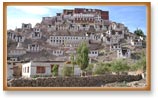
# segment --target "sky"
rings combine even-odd
[[[31,23],[33,27],[36,23],[40,23],[42,21],[42,17],[46,17],[55,16],[56,14],[61,12],[62,14],[63,9],[67,9],[82,8],[100,9],[105,11],[109,11],[109,18],[110,20],[118,23],[122,23],[126,25],[124,26],[127,26],[130,32],[133,32],[138,28],[142,29],[145,34],[146,34],[147,19],[146,14],[146,6],[8,6],[7,9],[7,29],[13,29],[13,31],[16,27],[19,28],[20,28],[22,23]]]

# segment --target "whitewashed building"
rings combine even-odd
[[[13,41],[14,40],[17,42],[24,42],[25,38],[24,36],[17,34],[19,35],[14,35]]]
[[[142,44],[142,40],[140,39],[132,39],[131,41],[131,45],[134,46],[138,46],[139,47],[140,46],[141,48]]]
[[[42,50],[42,49],[39,44],[28,44],[28,48],[27,51],[30,52],[38,52]]]
[[[60,49],[53,49],[52,54],[56,56],[63,56],[64,55],[64,51]]]
[[[130,58],[131,57],[131,53],[130,49],[126,48],[127,47],[122,47],[122,48],[117,50],[117,58]]]
[[[96,34],[92,33],[89,35],[89,39],[91,43],[101,43],[102,39],[101,34]]]
[[[111,51],[121,49],[121,45],[119,44],[112,44],[111,43],[110,48]]]
[[[26,50],[22,47],[22,43],[19,42],[16,48],[17,49],[11,49],[8,54],[10,56],[18,56],[26,54]]]
[[[28,23],[29,24],[23,23],[22,24],[22,28],[23,30],[27,29],[31,29],[32,28],[32,24]]]
[[[14,34],[15,36],[14,31],[10,30],[8,30],[7,33],[7,38],[11,40],[15,39],[14,38]]]
[[[22,64],[22,77],[31,78],[29,77],[40,76],[51,76],[52,74],[52,70],[51,70],[55,64],[56,65],[58,66],[58,76],[61,76],[62,74],[62,70],[65,63],[65,61],[32,61]],[[74,71],[74,75],[80,75],[80,70],[76,65]],[[71,66],[72,68],[72,65],[68,65],[66,66]]]
[[[84,36],[50,36],[48,40],[49,44],[53,46],[59,46],[63,45],[67,47],[69,47],[73,45],[75,47],[77,47],[80,43],[84,41],[87,42],[88,42],[88,37]]]
[[[25,39],[26,38],[19,33],[14,32],[16,31],[9,30],[7,32],[7,38],[10,40],[17,42],[24,42]]]
[[[90,58],[94,57],[98,57],[99,53],[99,51],[97,50],[90,50],[88,54],[88,55]]]
[[[38,32],[34,31],[34,33],[33,31],[31,35],[32,39],[40,39],[42,36],[42,32]]]

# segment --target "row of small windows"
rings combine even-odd
[[[14,50],[16,51],[11,51],[11,53],[25,53],[25,51],[18,51]]]
[[[62,51],[55,51],[53,52],[59,54],[60,53],[61,55]]]
[[[76,20],[85,20],[94,21],[94,19],[92,18],[76,18]]]
[[[135,42],[134,45],[142,45],[142,43],[140,42]]]
[[[23,70],[24,73],[29,73],[29,67],[24,67]]]
[[[93,51],[89,53],[92,54],[98,54],[98,52],[94,51],[96,52]]]
[[[51,42],[55,42],[58,43],[59,42],[60,43],[65,41],[63,40],[51,40]]]
[[[121,52],[123,51],[119,50],[117,51]],[[125,51],[128,52],[130,52],[130,50]]]
[[[111,46],[111,48],[120,48],[120,46]]]
[[[73,40],[77,39],[76,40],[80,38],[76,37],[51,37],[51,39],[75,39]],[[86,39],[86,37],[82,37],[82,39]]]

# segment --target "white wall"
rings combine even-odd
[[[87,55],[90,57],[98,57],[99,53],[98,50],[90,50],[89,54]]]
[[[7,54],[10,55],[15,55],[13,56],[19,55],[17,56],[21,55],[26,54],[26,51],[22,49],[14,49],[16,50],[12,50]]]
[[[142,41],[134,42],[132,39],[131,41],[131,45],[134,46],[142,46]]]
[[[30,77],[31,73],[31,62],[27,62],[29,63],[22,64],[22,77]],[[28,74],[27,69],[29,66],[29,72]],[[26,72],[24,71],[25,69],[26,67]]]
[[[32,52],[39,52],[41,49],[40,45],[34,44],[28,44],[28,48],[27,51]],[[34,47],[31,45],[36,45]]]
[[[52,64],[48,63],[38,63],[34,62],[36,63],[33,62],[31,65],[31,76],[36,75],[51,75],[51,66],[50,65]],[[37,65],[38,66],[44,66],[45,68],[45,73],[36,73],[37,68],[36,70]]]
[[[58,56],[62,56],[63,54],[63,50],[59,50],[61,49],[57,50],[53,50],[52,54]]]
[[[88,37],[82,36],[50,36],[48,41],[49,43],[50,44],[54,46],[63,45],[63,44],[68,45],[66,44],[72,43],[73,44],[74,43],[79,44],[83,41],[88,41]],[[55,43],[54,41],[55,39]],[[51,42],[51,40],[52,40],[52,41]]]
[[[119,49],[118,51],[117,49],[117,58],[130,58],[131,56],[131,52],[128,48],[126,54],[127,55],[123,55],[122,50],[123,49]]]

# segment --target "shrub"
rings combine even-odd
[[[97,73],[97,75],[102,74],[104,74],[111,71],[110,66],[111,68],[111,64],[109,63],[99,63],[98,65],[97,63],[96,69],[95,67],[94,72],[95,76]]]
[[[115,61],[114,61],[110,64],[112,64],[111,68],[112,72],[116,72],[117,73],[129,71],[130,67],[127,65],[127,61],[120,59]]]
[[[143,50],[140,56],[141,57],[135,64],[131,65],[131,70],[134,71],[140,70],[145,71],[146,69],[146,59],[145,52]]]
[[[58,74],[58,65],[54,65],[52,68],[52,74],[53,76],[57,76]]]
[[[73,72],[72,67],[69,67],[65,65],[64,66],[62,70],[62,76],[69,76],[73,75]]]
[[[94,65],[93,64],[89,64],[87,68],[84,70],[87,72],[92,72],[93,70]]]

